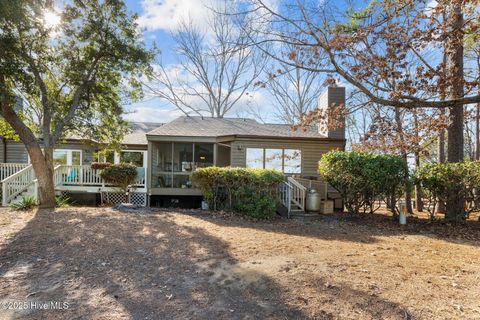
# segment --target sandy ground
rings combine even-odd
[[[378,215],[348,220],[341,215],[291,220],[281,218],[267,222],[256,222],[226,215],[216,215],[192,211],[146,211],[138,213],[120,211],[109,208],[67,208],[53,212],[43,211],[22,213],[0,210],[0,319],[323,319],[480,319],[480,226],[476,221],[466,226],[453,226],[416,221],[403,228],[387,217]]]

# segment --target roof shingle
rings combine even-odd
[[[216,137],[233,135],[240,136],[265,137],[305,138],[326,138],[326,136],[320,134],[315,126],[309,126],[304,129],[293,130],[291,126],[286,124],[262,124],[253,119],[231,118],[220,118],[184,116],[176,119],[147,133],[151,136],[172,136],[195,137]]]
[[[149,144],[146,137],[147,132],[151,131],[163,125],[162,123],[148,122],[129,122],[129,129],[122,140],[122,144],[145,145]]]

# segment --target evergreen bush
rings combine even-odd
[[[408,184],[408,170],[405,162],[399,156],[387,154],[377,154],[365,152],[354,152],[331,151],[323,155],[319,163],[319,173],[322,179],[327,182],[339,192],[349,213],[354,214],[361,212],[373,212],[379,208],[375,204],[378,200],[382,200],[388,204],[388,206],[395,216],[398,212],[397,203]]]
[[[264,169],[207,167],[195,170],[192,177],[193,184],[201,190],[205,200],[209,203],[210,208],[214,210],[231,210],[256,218],[265,219],[274,216],[276,207],[278,186],[284,181],[284,177],[282,173],[278,171]]]

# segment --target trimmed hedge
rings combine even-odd
[[[137,170],[135,165],[129,164],[125,164],[114,164],[104,168],[100,174],[101,177],[108,183],[110,183],[119,188],[121,191],[127,193],[129,185],[133,184],[137,176]]]
[[[407,186],[408,178],[408,170],[406,164],[403,159],[396,155],[384,154],[377,154],[365,152],[354,152],[331,151],[323,155],[319,163],[319,173],[322,179],[326,181],[339,192],[342,197],[348,212],[352,214],[357,214],[361,211],[366,212],[373,212],[379,207],[375,207],[375,200],[384,200],[394,215],[397,215],[398,211],[396,204],[398,200]]]
[[[424,196],[428,198],[428,204],[427,209],[432,220],[434,219],[437,211],[437,204],[442,202],[445,208],[449,200],[461,199],[465,200],[463,211],[457,213],[457,217],[461,220],[467,218],[469,213],[477,209],[477,204],[480,199],[480,161],[465,161],[457,163],[432,163],[424,165],[416,170],[414,176],[414,180],[422,186],[424,191]]]
[[[201,190],[205,199],[209,203],[209,207],[214,210],[232,210],[255,218],[264,219],[274,217],[275,213],[277,198],[277,191],[280,184],[284,181],[284,177],[282,173],[274,170],[260,169],[220,167],[209,167],[205,168],[200,168],[193,172],[192,178],[193,184]]]

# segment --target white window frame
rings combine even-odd
[[[65,151],[67,154],[67,164],[65,164],[70,166],[73,165],[72,162],[73,158],[72,156],[72,152],[80,152],[80,165],[83,165],[83,150],[79,149],[71,149],[57,148],[52,152],[59,151]]]
[[[263,166],[262,166],[265,170],[266,166],[266,151],[267,149],[272,150],[282,150],[282,168],[281,172],[284,174],[291,175],[295,175],[302,174],[303,172],[303,150],[300,148],[280,148],[268,147],[264,148],[260,147],[246,147],[245,150],[245,162],[246,168],[249,168],[247,164],[247,155],[248,149],[263,149]],[[298,173],[285,173],[285,150],[296,150],[300,151],[300,172]]]
[[[143,153],[143,167],[146,168],[147,168],[148,164],[148,160],[147,155],[148,151],[144,150],[133,150],[123,149],[119,152],[115,151],[114,156],[114,164],[119,164],[120,162],[120,153],[123,152],[139,152]]]

